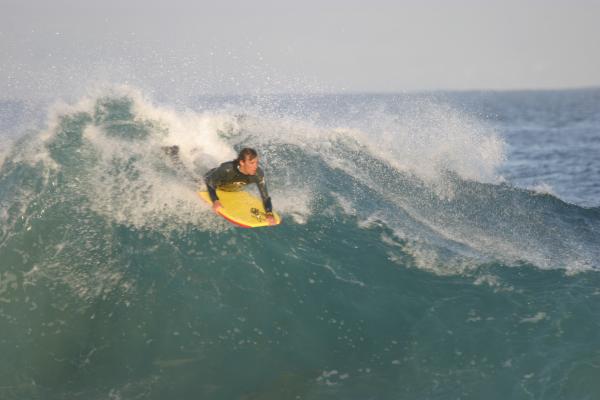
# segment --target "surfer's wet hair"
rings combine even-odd
[[[252,160],[258,156],[258,154],[255,149],[249,148],[243,148],[239,153],[237,158],[234,160],[238,165],[240,161],[244,160],[245,162],[248,158],[248,160]]]

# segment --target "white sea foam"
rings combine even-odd
[[[484,124],[446,105],[427,102],[420,104],[418,111],[411,115],[404,114],[401,118],[382,113],[374,121],[378,121],[370,142],[372,146],[376,146],[377,153],[383,155],[390,164],[410,171],[427,182],[439,182],[445,171],[452,171],[465,179],[483,182],[494,182],[498,181],[497,169],[504,162],[505,156],[504,143],[493,130]],[[374,118],[370,117],[368,122],[373,122]]]
[[[345,214],[350,215],[356,215],[357,213],[356,209],[353,204],[352,200],[341,194],[340,193],[332,192],[331,195],[336,199],[337,203],[341,208],[344,212]]]
[[[534,315],[534,316],[523,318],[519,321],[522,323],[537,323],[544,320],[548,318],[546,313],[544,312],[539,312]]]
[[[52,106],[48,114],[47,128],[41,132],[24,155],[31,165],[41,162],[50,169],[61,169],[60,165],[49,155],[48,146],[56,138],[65,117],[83,114],[92,117],[83,131],[83,147],[76,150],[82,158],[89,157],[88,163],[83,160],[78,185],[87,195],[92,210],[120,223],[139,227],[150,226],[155,228],[167,225],[169,230],[189,223],[209,229],[222,229],[223,225],[212,218],[209,207],[198,199],[196,190],[203,189],[202,174],[222,162],[235,158],[236,152],[234,146],[245,139],[237,134],[241,131],[238,116],[234,113],[219,111],[206,111],[198,112],[187,109],[179,110],[155,104],[138,90],[125,86],[119,86],[108,89],[92,89],[89,95],[72,104],[58,102]],[[305,223],[311,212],[312,189],[308,182],[287,182],[281,179],[273,179],[268,185],[277,210],[290,216],[296,223]],[[124,121],[110,121],[94,120],[94,115],[103,115],[104,102],[125,100],[119,107],[130,105],[131,118]],[[148,132],[142,139],[130,138],[112,134],[110,130],[119,125],[139,126]],[[179,158],[183,169],[173,163],[160,148],[166,146],[179,146]],[[268,152],[261,152],[262,161],[268,161]],[[261,144],[260,140],[250,143],[254,147]],[[174,169],[178,171],[175,175],[167,171]],[[265,125],[260,125],[261,133]]]
[[[294,221],[299,224],[305,224],[308,218],[311,214],[311,203],[313,195],[309,189],[305,190],[301,190],[300,188],[290,188],[274,192],[272,196],[273,202],[276,206],[278,212],[292,217]]]
[[[548,194],[556,196],[554,190],[551,185],[543,182],[533,186],[531,186],[527,189],[534,191],[535,193],[543,195]]]
[[[501,178],[496,171],[505,159],[505,145],[493,129],[473,118],[443,104],[423,102],[413,114],[406,113],[399,115],[377,110],[363,113],[360,120],[339,122],[334,126],[320,126],[307,119],[263,113],[257,110],[244,120],[244,128],[258,142],[264,145],[275,143],[293,144],[310,154],[319,154],[324,161],[334,168],[340,168],[353,177],[357,174],[355,162],[349,155],[366,153],[371,157],[381,160],[400,171],[409,172],[432,184],[441,184],[445,173],[450,171],[465,179],[487,182],[499,182]]]

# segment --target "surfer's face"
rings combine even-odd
[[[240,160],[239,165],[239,171],[246,175],[255,175],[258,165],[258,157],[254,157],[256,158],[250,159],[246,158],[245,160]]]

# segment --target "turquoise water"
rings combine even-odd
[[[265,99],[202,99],[191,109],[179,110],[152,103],[137,91],[121,89],[83,99],[73,106],[52,106],[42,128],[7,135],[0,156],[0,399],[596,399],[600,394],[600,245],[600,166],[596,156],[600,147],[599,91],[445,94],[434,95],[284,97]],[[195,196],[195,178],[246,144],[258,148],[276,208],[285,220],[278,228],[247,230],[235,228],[217,217]],[[181,146],[181,163],[174,163],[159,148],[172,143]]]

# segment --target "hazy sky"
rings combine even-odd
[[[393,92],[444,89],[487,89],[554,88],[600,86],[600,0],[568,0],[394,1],[371,0],[367,1],[281,1],[103,0],[0,0],[0,97],[80,91],[94,82],[127,83],[149,90],[175,94],[269,92]]]

